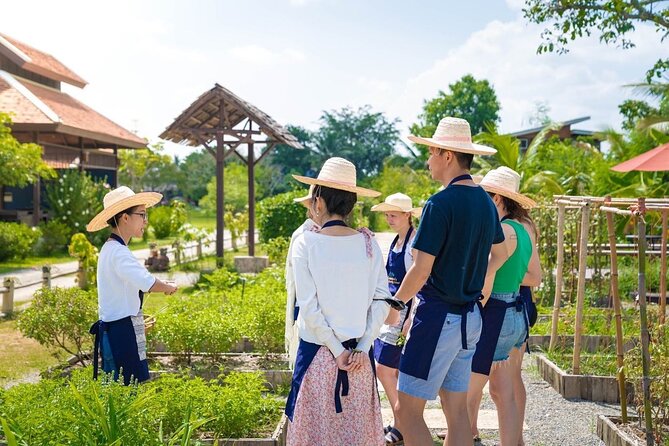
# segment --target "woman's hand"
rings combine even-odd
[[[349,361],[350,365],[350,371],[354,372],[355,371],[362,370],[365,366],[369,364],[369,357],[366,353],[359,350],[354,350],[351,354]]]
[[[336,363],[339,369],[347,371],[351,370],[350,360],[351,352],[350,350],[344,350],[336,359]]]
[[[394,326],[400,323],[400,312],[391,308],[384,322],[385,324],[390,326]]]

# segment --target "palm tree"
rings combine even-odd
[[[536,171],[535,167],[538,148],[552,133],[564,126],[560,123],[551,123],[544,127],[532,141],[525,151],[521,150],[519,138],[509,135],[499,134],[494,125],[486,125],[486,130],[475,137],[476,142],[495,148],[497,152],[493,163],[481,157],[476,159],[480,168],[479,173],[484,174],[496,166],[504,165],[518,172],[521,176],[521,192],[536,196],[547,196],[564,193],[564,187],[559,183],[556,173],[548,170]]]
[[[658,99],[662,102],[669,101],[669,82],[650,82],[646,83],[627,84],[626,87],[633,88],[636,93],[646,97]],[[661,105],[660,110],[655,114],[650,115],[640,119],[637,123],[637,129],[644,130],[655,130],[664,133],[669,133],[669,112],[667,112],[666,107]]]

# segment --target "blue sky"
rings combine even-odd
[[[640,27],[633,36],[638,48],[628,51],[602,46],[593,38],[577,42],[568,55],[535,55],[542,27],[527,24],[521,14],[522,0],[457,1],[333,0],[162,1],[158,0],[101,2],[76,0],[62,2],[27,0],[3,4],[0,31],[53,54],[90,83],[85,89],[63,88],[69,93],[124,126],[152,140],[198,96],[218,82],[271,115],[276,121],[316,128],[321,111],[370,104],[373,110],[401,119],[400,128],[404,137],[419,113],[424,99],[431,98],[466,73],[492,81],[500,100],[503,132],[525,128],[537,101],[548,103],[551,117],[560,121],[589,114],[593,118],[579,127],[594,130],[620,126],[617,104],[634,94],[621,85],[642,80],[645,70],[668,51],[651,28]],[[169,153],[186,154],[189,149],[170,146]]]

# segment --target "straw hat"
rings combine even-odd
[[[371,208],[371,211],[380,212],[410,212],[413,216],[418,217],[421,215],[422,207],[413,208],[411,197],[401,193],[396,193],[386,197],[383,203],[375,205]]]
[[[496,149],[482,145],[473,143],[469,123],[463,119],[451,117],[441,119],[431,139],[412,135],[408,136],[408,139],[416,143],[448,150],[477,155],[492,155],[496,153]]]
[[[104,196],[103,203],[104,209],[94,217],[85,228],[90,232],[95,232],[108,226],[107,221],[120,212],[129,208],[140,205],[145,205],[147,208],[155,205],[163,198],[162,194],[154,192],[143,192],[135,194],[131,189],[125,186],[121,186],[109,192]]]
[[[522,194],[519,193],[520,179],[520,175],[513,170],[505,166],[501,166],[488,172],[479,183],[487,192],[494,193],[508,198],[518,203],[524,208],[529,209],[535,206],[536,202]]]
[[[296,180],[306,184],[315,185],[319,185],[331,188],[355,193],[362,196],[369,197],[377,197],[382,193],[372,190],[356,186],[356,167],[349,161],[339,157],[332,157],[325,161],[319,173],[317,178],[293,175]]]
[[[293,199],[294,202],[302,204],[303,206],[307,207],[309,206],[308,202],[313,198],[312,195],[314,187],[312,184],[309,188],[307,195]]]

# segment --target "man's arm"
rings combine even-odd
[[[414,249],[415,253],[414,258],[414,262],[405,276],[398,291],[395,295],[395,298],[401,300],[406,303],[421,289],[429,277],[435,260],[435,256],[416,249]]]

